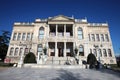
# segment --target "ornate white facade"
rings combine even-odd
[[[87,22],[87,19],[76,19],[72,17],[62,16],[64,15],[59,15],[54,17],[50,17],[47,19],[36,19],[35,22],[31,23],[14,23],[13,29],[9,46],[6,58],[9,59],[10,63],[18,63],[22,54],[27,54],[28,52],[32,52],[36,55],[36,59],[38,64],[63,64],[67,61],[68,61],[72,64],[76,64],[75,58],[79,60],[79,62],[83,60],[85,60],[86,62],[88,54],[91,52],[95,55],[97,59],[100,59],[101,63],[111,64],[115,64],[116,62],[113,48],[111,38],[110,39],[109,27],[107,23],[91,23]],[[75,52],[75,48],[79,49],[78,50],[77,55]],[[46,48],[46,54],[44,51]]]

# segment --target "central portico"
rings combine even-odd
[[[46,49],[47,47],[47,52],[46,57],[47,55],[47,60],[51,60],[52,62],[52,60],[48,58],[53,57],[51,58],[55,60],[53,61],[57,60],[66,62],[65,61],[69,58],[67,57],[71,58],[70,57],[74,58],[73,57],[75,53],[74,52],[75,45],[74,32],[74,20],[70,18],[60,15],[52,18],[50,18],[48,20],[48,24],[46,25],[47,29],[47,36],[45,36],[47,40],[44,41],[46,41],[45,44]],[[44,34],[44,29],[42,26],[39,31],[41,32],[38,32],[42,34],[40,35]],[[42,36],[38,38],[41,40],[45,39],[43,38],[42,37]],[[39,56],[38,54],[38,57],[40,60],[39,55],[40,55],[38,51]],[[41,48],[45,48],[43,47],[41,46]],[[36,21],[39,22],[39,20]],[[41,52],[42,54],[42,51]]]

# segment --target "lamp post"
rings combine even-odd
[[[21,68],[23,64],[24,51],[22,51],[22,53],[20,57],[20,61],[18,62],[18,66],[16,66]],[[27,45],[20,42],[19,46],[25,47],[26,49]],[[23,47],[23,49],[24,49],[24,48]]]

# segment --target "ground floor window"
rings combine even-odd
[[[79,48],[79,54],[80,56],[84,56],[84,49],[82,45],[80,45]]]

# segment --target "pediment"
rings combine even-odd
[[[73,21],[73,19],[66,16],[60,15],[53,17],[48,20],[50,21]]]

